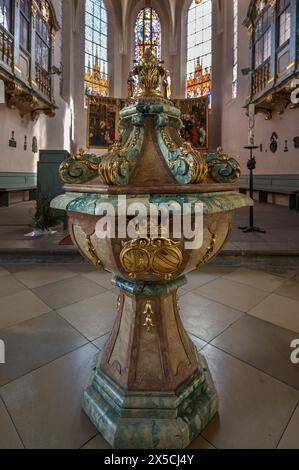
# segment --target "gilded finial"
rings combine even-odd
[[[140,91],[138,92],[137,96],[146,97],[153,96],[157,97],[162,97],[161,86],[161,81],[167,74],[167,72],[163,66],[161,61],[157,59],[150,48],[147,48],[143,56],[137,65],[135,65],[132,71],[132,76],[137,76]]]

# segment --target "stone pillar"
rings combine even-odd
[[[185,448],[203,429],[217,411],[218,401],[216,392],[204,358],[198,354],[183,326],[179,314],[178,288],[186,282],[184,276],[175,281],[158,283],[129,282],[117,277],[114,282],[120,289],[117,305],[118,316],[100,362],[97,356],[83,397],[83,407],[94,424],[109,443],[116,448]]]

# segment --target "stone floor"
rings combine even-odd
[[[248,208],[237,210],[233,229],[229,239],[223,251],[225,255],[234,254],[253,254],[266,255],[272,253],[286,255],[299,255],[299,212],[295,211],[291,211],[286,207],[255,203],[255,224],[266,230],[266,234],[254,233],[245,234],[237,228],[248,225]],[[72,246],[59,246],[59,241],[68,234],[61,229],[54,235],[48,235],[40,238],[32,239],[24,237],[25,234],[31,231],[31,225],[35,209],[33,201],[14,205],[9,208],[4,207],[0,207],[0,254],[8,250],[10,250],[16,254],[30,251],[43,253],[47,252],[56,253],[77,254],[76,249]]]
[[[81,410],[80,399],[91,359],[97,350],[102,350],[114,320],[117,292],[110,283],[110,275],[84,265],[52,266],[9,265],[0,267],[0,337],[6,344],[6,364],[0,366],[0,448],[109,448]],[[184,323],[198,349],[207,357],[220,397],[220,412],[191,447],[200,449],[215,448],[299,448],[299,364],[295,365],[290,360],[292,340],[299,338],[299,270],[287,268],[258,270],[241,267],[208,267],[189,276],[189,284],[181,292],[181,312]]]

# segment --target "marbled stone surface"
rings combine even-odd
[[[209,372],[207,364],[203,356],[199,356],[199,372],[194,374],[190,379],[173,393],[157,392],[153,393],[141,392],[125,392],[99,370],[97,366],[98,360],[97,354],[93,362],[89,379],[83,395],[83,408],[102,436],[115,448],[122,449],[126,448],[137,449],[182,449],[187,447],[200,433],[217,412],[218,406],[218,400],[214,385]]]

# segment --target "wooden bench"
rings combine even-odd
[[[22,172],[0,172],[0,206],[4,206],[8,207],[12,204],[28,200],[35,200],[37,191],[37,178],[36,173]]]
[[[280,195],[287,196],[288,204],[289,209],[294,210],[297,208],[298,211],[296,193],[299,193],[299,175],[254,175],[254,191],[258,193],[258,201],[264,203],[275,202],[276,195]],[[246,193],[249,189],[249,176],[241,176],[239,182],[240,192]],[[274,195],[274,200],[270,201],[270,195]]]
[[[37,192],[37,186],[28,186],[20,187],[0,187],[0,206],[3,207],[3,206],[8,207],[13,203],[29,200],[35,200]]]

